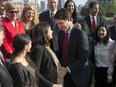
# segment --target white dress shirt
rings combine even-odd
[[[114,61],[115,57],[114,54],[114,50],[115,44],[113,40],[109,39],[109,41],[106,45],[102,44],[100,45],[98,42],[95,46],[95,61],[96,65],[98,68],[101,67],[108,67],[107,74],[108,74],[108,78],[111,78],[113,71],[114,65]]]

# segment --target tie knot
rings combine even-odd
[[[51,11],[51,17],[55,16],[54,15],[53,11],[52,13]]]
[[[95,16],[91,17],[94,19],[95,19]]]

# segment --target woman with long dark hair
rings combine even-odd
[[[33,44],[31,52],[31,58],[37,66],[39,70],[40,73],[39,78],[39,83],[40,81],[39,85],[42,87],[63,87],[61,86],[63,83],[63,78],[59,78],[58,76],[58,72],[61,67],[60,63],[59,63],[58,59],[53,51],[51,50],[49,41],[52,39],[52,31],[50,25],[46,22],[42,22],[38,24],[37,25],[34,30],[33,34],[32,43]]]
[[[115,60],[114,53],[114,49],[115,45],[114,41],[110,39],[109,34],[109,30],[106,25],[101,25],[99,26],[98,27],[96,33],[96,37],[94,46],[95,48],[95,64],[96,68],[95,77],[95,87],[111,87],[110,85],[112,84],[110,84],[112,81],[112,77],[114,65],[114,58]]]
[[[72,0],[67,0],[64,5],[64,9],[65,8],[70,12],[72,16],[71,19],[73,23],[75,23],[77,19],[76,6],[74,1]]]

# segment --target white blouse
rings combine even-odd
[[[95,61],[96,65],[98,68],[101,67],[108,67],[107,74],[108,74],[108,78],[112,78],[111,77],[113,73],[114,63],[115,58],[114,53],[115,42],[113,40],[109,39],[109,41],[106,45],[102,44],[100,45],[98,42],[95,46]]]

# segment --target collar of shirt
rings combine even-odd
[[[2,61],[0,57],[0,64],[4,66],[4,63],[3,65]]]
[[[93,18],[94,17],[90,14],[89,14],[91,22],[92,25]],[[96,16],[94,16],[95,18],[96,21]]]
[[[74,26],[72,23],[72,27],[71,25],[70,29],[67,30],[68,36],[68,40],[70,37],[70,35],[72,30]]]
[[[51,13],[55,14],[57,10],[56,9],[53,13],[50,9],[49,12],[51,18]]]

